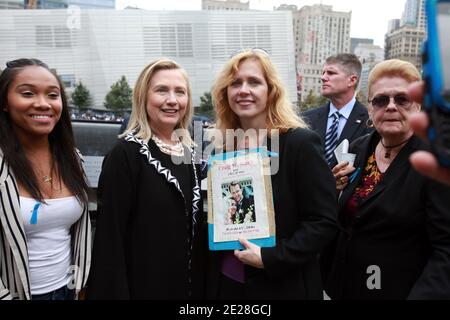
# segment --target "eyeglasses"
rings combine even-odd
[[[411,106],[413,102],[412,101],[407,95],[403,94],[398,94],[394,96],[393,97],[386,95],[378,95],[368,102],[372,104],[372,106],[378,109],[384,108],[390,104],[391,98],[393,98],[394,102],[397,107],[400,107],[405,109],[409,109]]]
[[[231,58],[241,53],[248,52],[254,53],[258,53],[268,57],[270,56],[270,52],[264,48],[254,47],[255,48],[239,49],[235,50],[230,54],[229,58]]]

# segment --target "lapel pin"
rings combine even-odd
[[[362,122],[359,118],[357,121],[356,119],[356,123],[360,124]]]

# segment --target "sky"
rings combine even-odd
[[[374,39],[374,44],[384,47],[384,37],[387,30],[388,21],[392,19],[400,19],[403,11],[406,0],[321,0],[250,0],[250,9],[265,10],[271,10],[281,4],[293,4],[300,8],[305,5],[311,5],[321,3],[325,5],[332,5],[334,11],[352,12],[351,29],[350,37],[361,38],[369,38]],[[161,1],[149,0],[116,0],[116,9],[122,9],[127,6],[131,6],[151,10],[201,10],[201,0],[165,0]]]

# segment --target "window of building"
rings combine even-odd
[[[176,39],[175,26],[161,26],[160,28],[161,40],[161,50],[163,55],[168,57],[172,57],[176,56]]]
[[[242,28],[242,43],[243,47],[250,48],[255,47],[257,46],[255,34],[255,26],[253,25],[243,25]],[[298,41],[298,36],[297,39]]]
[[[177,24],[177,29],[178,51],[178,56],[181,57],[193,57],[193,50],[192,29],[192,25],[190,24]]]
[[[270,25],[259,25],[256,27],[257,33],[257,46],[263,48],[269,52],[271,51],[271,45],[272,41],[271,36],[271,32]]]
[[[76,85],[76,79],[74,74],[60,74],[59,76],[61,80],[62,81],[65,88],[74,88]]]
[[[66,27],[64,27],[54,26],[54,39],[55,47],[71,47],[71,34],[70,30]]]
[[[40,25],[42,26],[36,26],[35,30],[36,40],[36,45],[42,47],[53,47],[53,38],[52,27],[50,26],[44,26]]]
[[[228,47],[227,55],[231,55],[233,53],[237,50],[241,49],[241,26],[237,24],[227,24],[225,25],[226,35],[226,39]]]

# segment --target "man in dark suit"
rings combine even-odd
[[[373,130],[367,126],[368,113],[366,107],[355,99],[356,93],[361,73],[362,65],[358,58],[353,54],[344,53],[328,57],[323,68],[322,81],[322,95],[331,101],[327,104],[318,108],[304,112],[302,116],[312,129],[316,131],[319,135],[325,148],[325,156],[330,167],[333,168],[337,163],[333,150],[345,139],[348,139],[350,143],[357,138],[371,132]]]
[[[253,196],[244,196],[242,187],[241,187],[240,183],[236,182],[231,182],[229,189],[232,197],[236,202],[236,213],[233,220],[233,224],[238,224],[246,222],[255,222],[254,200]]]

